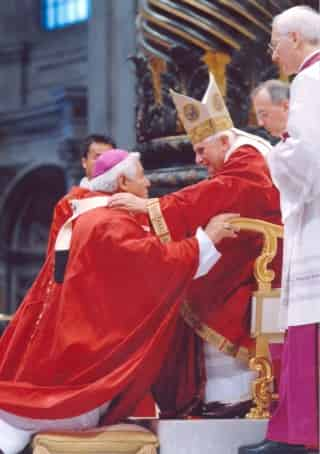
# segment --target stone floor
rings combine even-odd
[[[229,419],[218,420],[167,420],[153,421],[152,426],[160,440],[160,454],[237,454],[237,450],[239,446],[253,443],[261,441],[265,436],[267,421],[263,420]]]

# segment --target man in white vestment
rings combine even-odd
[[[320,127],[319,123],[320,111],[320,15],[309,7],[299,6],[289,9],[274,18],[270,45],[273,61],[278,63],[286,76],[297,74],[291,87],[288,123],[288,138],[277,144],[267,158],[273,180],[280,191],[282,217],[284,224],[284,251],[280,323],[287,331],[282,360],[279,403],[269,423],[266,440],[259,444],[239,448],[239,454],[273,454],[319,452],[319,334],[320,312],[320,244],[319,240],[320,222]]]

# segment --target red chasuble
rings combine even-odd
[[[179,315],[182,298],[198,266],[198,243],[194,237],[179,243],[164,245],[153,235],[146,231],[148,227],[125,211],[106,208],[96,208],[75,219],[69,257],[63,285],[53,282],[54,254],[52,248],[39,275],[0,341],[0,408],[21,416],[35,418],[56,419],[76,416],[111,401],[106,422],[113,423],[131,414],[138,401],[145,395],[156,378],[172,340],[172,329]]]
[[[95,196],[90,190],[80,187],[75,186],[62,198],[59,200],[54,209],[53,218],[49,234],[47,253],[48,254],[54,246],[58,232],[63,225],[72,214],[72,211],[70,202],[73,200],[78,200],[84,198]],[[155,416],[155,404],[150,393],[148,393],[137,406],[133,411],[132,416],[145,417],[151,417]]]
[[[72,209],[70,203],[71,200],[86,198],[91,196],[93,194],[89,190],[84,188],[75,186],[63,197],[59,200],[55,206],[48,240],[47,253],[48,254],[54,246],[57,235],[60,229],[67,220],[68,218],[72,216]]]
[[[209,273],[191,284],[185,304],[182,309],[183,320],[178,321],[175,340],[166,364],[161,373],[161,379],[155,388],[161,409],[167,415],[187,412],[202,396],[205,378],[200,337],[214,344],[222,351],[230,355],[247,358],[254,341],[249,337],[251,295],[255,285],[253,270],[254,261],[260,253],[262,245],[262,235],[242,231],[236,239],[226,239],[217,246],[222,253],[222,257]],[[277,224],[281,224],[279,194],[272,182],[266,162],[261,153],[251,146],[246,145],[238,148],[214,177],[160,199],[161,208],[172,237],[176,240],[192,235],[198,225],[205,225],[212,216],[225,212],[239,213],[241,216],[265,220]],[[280,287],[281,251],[274,261],[273,266],[277,272],[277,278],[273,286]]]

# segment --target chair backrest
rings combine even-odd
[[[251,315],[251,335],[256,341],[255,354],[249,363],[250,368],[259,374],[252,384],[252,396],[254,405],[246,416],[251,419],[270,418],[270,409],[272,400],[276,398],[276,394],[274,394],[274,375],[269,350],[269,342],[283,342],[284,334],[279,327],[280,297],[281,288],[272,288],[272,283],[275,278],[275,272],[267,267],[278,254],[278,241],[283,238],[283,227],[265,221],[247,218],[235,218],[231,223],[237,226],[242,230],[261,233],[263,236],[263,245],[261,253],[255,262],[254,269],[254,273],[257,284],[257,290],[252,294]]]
[[[278,324],[280,304],[280,288],[272,289],[272,283],[275,277],[275,272],[267,267],[277,255],[279,239],[283,239],[283,227],[269,222],[255,219],[240,217],[230,221],[242,230],[261,233],[263,237],[263,245],[261,253],[255,262],[254,269],[254,273],[257,284],[257,289],[253,294],[252,300],[251,323],[251,335],[256,338],[261,335],[267,336],[269,340],[279,342],[283,337],[283,331],[281,331]]]

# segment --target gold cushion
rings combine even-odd
[[[36,454],[123,454],[156,454],[156,449],[159,445],[158,438],[150,431],[140,426],[132,424],[118,424],[110,426],[81,431],[48,432],[38,433],[33,440],[33,453]]]

